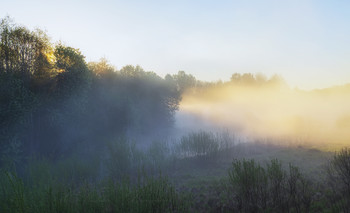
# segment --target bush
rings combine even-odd
[[[276,212],[308,212],[310,208],[312,191],[310,188],[310,183],[303,177],[298,168],[290,164],[288,173],[283,169],[281,164],[276,158],[266,165],[266,169],[254,160],[244,160],[234,160],[228,172],[229,182],[231,188],[229,188],[230,195],[234,202],[234,208],[244,212],[259,212],[263,211]]]
[[[182,137],[178,148],[180,153],[183,157],[207,156],[216,154],[219,149],[219,144],[218,142],[212,133],[210,133],[203,131],[201,131],[196,133],[194,132]]]
[[[338,202],[331,202],[332,208],[336,210],[342,209],[345,213],[350,207],[350,148],[344,148],[335,154],[334,157],[330,161],[327,168],[328,178],[329,184],[333,192],[330,198],[334,201],[338,200]]]
[[[258,164],[256,164],[254,160],[247,160],[243,159],[243,161],[235,160],[232,163],[232,165],[228,173],[229,175],[229,181],[235,193],[234,199],[235,199],[238,205],[238,210],[246,212],[256,212],[260,209],[266,209],[266,205],[267,189],[266,190],[267,182],[267,175],[265,170]]]
[[[270,200],[269,205],[272,209],[278,209],[282,210],[285,209],[286,203],[287,202],[286,197],[287,199],[285,192],[287,173],[282,169],[282,165],[281,162],[276,159],[272,159],[270,163],[271,164],[267,164],[267,172],[269,183],[269,189],[268,187]]]

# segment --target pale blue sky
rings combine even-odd
[[[176,73],[179,69],[195,75],[200,80],[228,80],[233,72],[261,72],[269,76],[276,73],[282,75],[292,87],[296,86],[307,89],[325,87],[338,84],[350,83],[350,2],[345,0],[313,0],[279,0],[203,1],[197,0],[147,1],[69,0],[52,1],[44,0],[1,0],[0,17],[10,15],[15,21],[32,29],[36,27],[47,30],[48,35],[55,41],[61,40],[68,45],[80,49],[89,61],[105,57],[118,68],[128,64],[138,64],[163,76],[167,73]]]

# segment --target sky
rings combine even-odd
[[[143,0],[101,0],[97,1],[83,0],[62,0],[58,1],[36,0],[0,0],[0,17],[11,16],[14,21],[31,29],[38,28],[45,30],[53,42],[61,41],[65,44],[81,50],[88,61],[97,61],[103,57],[119,69],[128,64],[139,65],[148,71],[153,71],[162,76],[168,73],[173,74],[180,70],[192,74],[198,79],[208,81],[229,80],[233,73],[263,73],[268,76],[279,74],[287,81],[290,86],[305,89],[321,88],[350,83],[350,2],[345,0],[263,0],[220,0],[216,1],[202,0]]]

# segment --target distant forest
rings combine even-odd
[[[103,59],[98,62],[86,62],[84,56],[79,50],[60,43],[53,44],[45,32],[41,30],[30,30],[13,22],[11,18],[7,17],[1,20],[0,29],[0,166],[16,164],[30,156],[40,156],[54,160],[74,153],[87,154],[92,151],[103,149],[105,141],[112,140],[117,137],[157,135],[158,136],[167,135],[172,129],[174,122],[174,114],[178,110],[182,94],[189,88],[201,89],[219,86],[225,84],[241,84],[254,85],[283,83],[282,79],[277,76],[268,79],[262,75],[244,74],[234,73],[230,81],[210,83],[198,81],[195,77],[182,71],[172,75],[168,74],[163,78],[152,72],[145,71],[139,66],[128,65],[118,70]]]

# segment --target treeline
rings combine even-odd
[[[226,81],[219,80],[210,82],[197,80],[193,75],[187,74],[183,71],[179,71],[176,75],[170,76],[172,75],[167,75],[164,79],[175,79],[182,93],[187,92],[193,94],[197,94],[208,91],[213,89],[222,88],[230,88],[234,89],[239,88],[248,88],[257,89],[261,88],[282,89],[289,89],[289,87],[284,79],[280,76],[276,74],[270,77],[268,77],[261,73],[254,74],[250,73],[232,73],[230,80]]]
[[[105,60],[87,63],[83,54],[77,49],[65,45],[61,43],[53,44],[45,33],[40,30],[31,31],[25,27],[16,24],[8,17],[1,20],[0,31],[0,167],[18,162],[29,156],[35,155],[55,159],[73,152],[87,152],[98,149],[103,146],[104,141],[123,136],[134,135],[148,135],[153,133],[166,134],[172,126],[174,119],[174,114],[178,107],[181,97],[182,87],[178,75],[169,75],[164,79],[153,72],[147,72],[140,67],[128,65],[118,70],[112,66]]]

